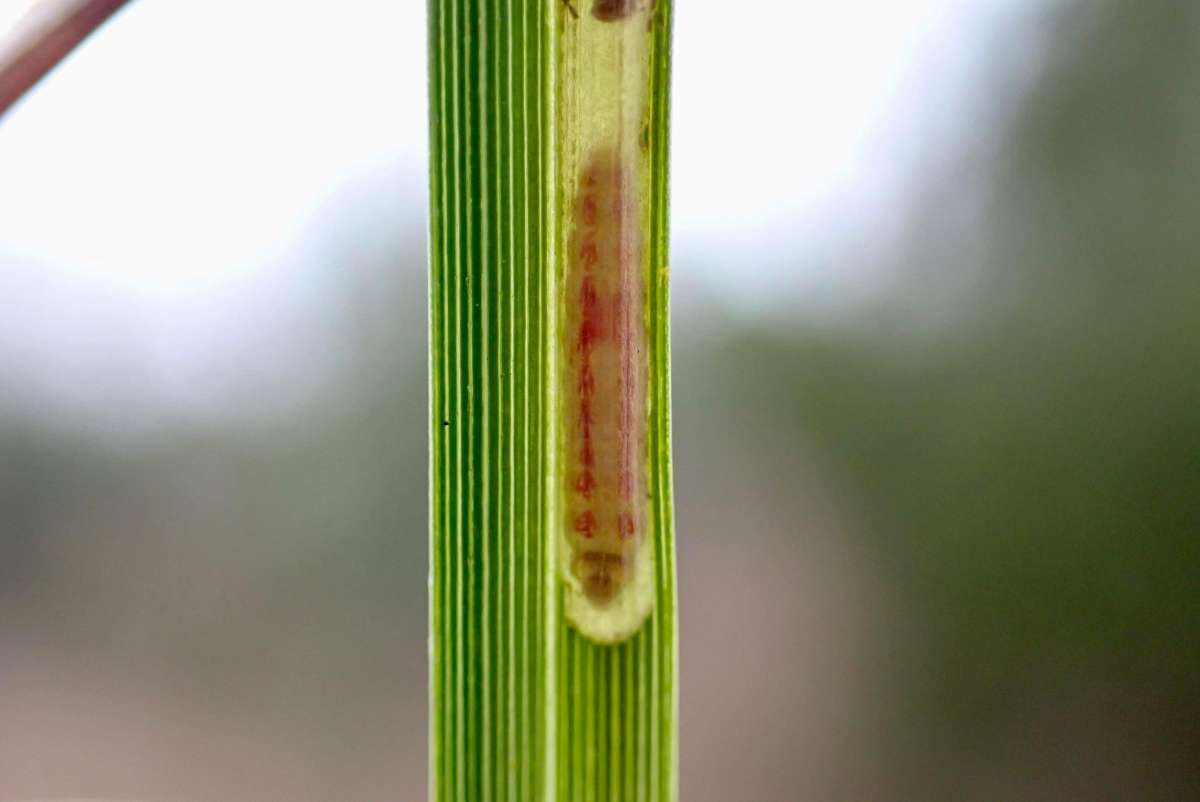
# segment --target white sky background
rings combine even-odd
[[[334,4],[289,0],[135,0],[0,121],[0,391],[15,380],[39,384],[61,399],[88,395],[79,378],[137,386],[129,402],[214,409],[229,400],[223,388],[245,382],[244,366],[295,363],[297,348],[280,344],[315,292],[303,267],[320,262],[313,228],[350,215],[398,228],[425,219],[425,3],[414,0],[341,0]],[[926,154],[931,136],[951,136],[978,80],[989,38],[1030,0],[815,1],[786,3],[678,0],[676,9],[672,174],[673,273],[678,282],[698,281],[752,314],[783,297],[836,301],[872,278],[810,257],[849,239],[883,242],[896,233],[916,157]],[[15,6],[28,0],[0,0],[0,22]],[[119,389],[99,387],[98,395],[110,401]],[[346,187],[365,187],[347,201]]]

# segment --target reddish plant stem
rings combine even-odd
[[[79,44],[129,0],[71,0],[61,4],[65,8],[47,25],[38,27],[28,39],[17,44],[12,55],[6,59],[0,58],[0,117]]]

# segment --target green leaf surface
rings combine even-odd
[[[670,467],[667,266],[667,134],[671,3],[661,0],[638,10],[649,29],[643,231],[645,273],[648,377],[647,469],[655,562],[655,601],[650,618],[634,636],[614,646],[582,638],[565,620],[556,517],[555,439],[557,418],[555,305],[559,296],[561,245],[568,224],[559,161],[572,127],[560,124],[562,62],[577,56],[562,47],[565,30],[589,10],[587,4],[512,0],[431,0],[429,5],[430,143],[430,376],[431,383],[430,794],[434,800],[472,802],[675,800],[677,796],[677,647],[674,544]]]

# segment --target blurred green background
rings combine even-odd
[[[722,98],[753,85],[790,115],[782,132],[766,108],[766,141],[795,143],[764,158],[818,163],[822,106],[803,97],[806,79],[839,93],[839,72],[804,79],[739,61],[756,43],[741,40],[714,83],[690,77],[707,40],[727,23],[728,3],[679,3],[675,170],[674,419],[682,621],[682,791],[685,800],[1101,800],[1200,799],[1200,6],[1183,2],[895,3],[929,25],[897,47],[908,70],[884,103],[871,95],[863,157],[835,201],[779,208],[780,226],[764,234],[729,186],[705,180],[714,152],[753,173],[754,120],[733,121],[739,138],[714,142],[700,128]],[[419,799],[424,795],[426,715],[426,398],[422,26],[401,11],[364,40],[371,4],[358,3],[333,28],[316,16],[280,25],[271,44],[214,11],[199,65],[166,54],[196,22],[139,0],[0,123],[0,609],[0,800],[73,795],[211,800]],[[708,248],[697,196],[729,211],[735,248]],[[339,41],[367,88],[338,83],[310,37]],[[264,210],[308,180],[310,203],[286,205],[282,223],[231,211],[241,195]],[[820,4],[799,4],[779,26],[822,37]],[[333,136],[366,162],[329,161],[320,143]],[[857,9],[864,36],[837,45],[864,60],[871,15]],[[164,209],[164,222],[130,215],[133,195]],[[747,4],[741,32],[777,13]],[[30,244],[36,220],[46,218],[45,253]],[[294,165],[324,158],[329,169],[293,176]],[[140,54],[132,64],[105,56],[125,48]],[[974,67],[944,74],[966,50]],[[165,83],[146,83],[164,58]]]

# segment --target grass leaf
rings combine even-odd
[[[667,272],[667,127],[671,4],[665,0],[622,3],[546,0],[431,0],[429,5],[430,105],[431,652],[430,795],[441,802],[676,800],[677,796],[677,666],[674,544],[670,470]],[[606,645],[582,636],[564,613],[569,536],[564,536],[563,417],[570,414],[560,384],[569,364],[560,329],[569,319],[565,289],[580,159],[590,135],[608,128],[587,122],[605,104],[587,103],[582,88],[588,75],[602,87],[609,80],[615,109],[637,107],[629,132],[618,136],[636,178],[637,269],[644,306],[644,346],[637,354],[645,374],[645,547],[653,556],[653,605],[648,620],[629,638]],[[618,37],[633,44],[623,50],[626,67],[609,75],[589,37]]]

